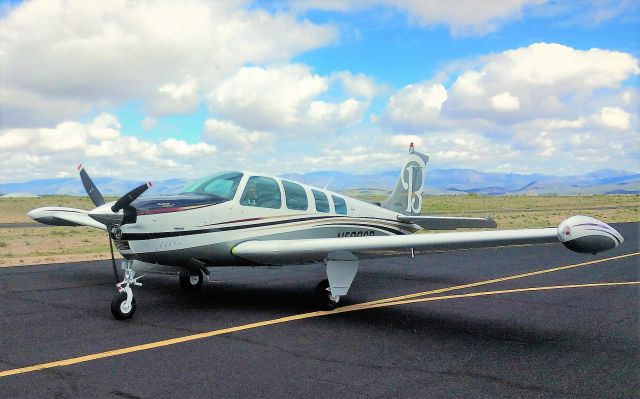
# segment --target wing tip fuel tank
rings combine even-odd
[[[615,248],[625,240],[621,234],[609,225],[594,218],[586,216],[578,215],[569,218],[563,221],[558,227],[557,232],[558,238],[563,245],[574,252],[583,253],[593,253],[593,254]]]

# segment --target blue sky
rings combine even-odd
[[[83,162],[97,175],[154,179],[178,176],[194,177],[223,169],[247,169],[276,174],[336,169],[357,174],[397,168],[411,140],[432,157],[430,167],[525,173],[575,174],[598,169],[640,170],[638,142],[638,98],[640,5],[632,1],[590,1],[562,2],[538,0],[486,1],[328,1],[214,2],[190,0],[178,4],[168,1],[59,2],[54,0],[4,3],[0,9],[4,46],[0,56],[3,94],[0,98],[0,182],[73,175],[76,163]]]

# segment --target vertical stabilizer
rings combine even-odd
[[[381,207],[408,215],[417,215],[421,213],[423,187],[426,164],[429,160],[428,156],[416,151],[412,142],[409,149],[409,156],[401,170],[400,174],[393,191],[389,198],[385,201],[381,202]]]

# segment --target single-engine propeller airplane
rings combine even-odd
[[[496,228],[496,223],[490,218],[449,217],[421,215],[425,169],[429,157],[414,150],[413,143],[390,197],[379,204],[368,203],[337,193],[280,178],[245,172],[221,172],[197,181],[177,195],[138,198],[152,185],[148,182],[132,190],[114,202],[105,203],[103,197],[82,166],[78,167],[82,183],[96,208],[92,210],[45,206],[27,213],[32,219],[45,224],[61,226],[88,226],[106,230],[123,258],[124,279],[116,284],[119,291],[112,300],[111,311],[116,319],[130,319],[136,310],[132,287],[141,285],[135,272],[172,272],[179,275],[180,286],[187,291],[199,290],[210,269],[221,266],[264,266],[297,265],[320,262],[325,264],[327,278],[318,284],[316,294],[322,309],[333,309],[348,291],[357,272],[359,259],[394,255],[393,250],[446,250],[511,245],[562,242],[568,248],[576,252],[593,254],[613,248],[623,242],[623,237],[609,225],[588,216],[574,216],[565,220],[556,228],[544,228],[427,234],[412,234],[422,228],[432,230],[454,230],[458,228]],[[116,280],[119,280],[112,249],[112,263]]]

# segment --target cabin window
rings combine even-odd
[[[284,180],[282,182],[284,189],[286,201],[286,205],[288,209],[295,210],[308,210],[308,203],[307,194],[304,188],[301,185]]]
[[[322,192],[317,190],[312,189],[312,191],[315,201],[316,209],[318,212],[322,212],[326,213],[330,211],[328,199],[325,193]]]
[[[278,183],[272,178],[257,176],[250,177],[240,200],[241,205],[257,207],[277,209],[281,207],[281,195]]]
[[[346,215],[347,213],[347,209],[346,202],[343,198],[333,195],[330,197],[332,197],[334,204],[335,211],[337,214],[341,214]]]
[[[238,172],[224,172],[203,178],[193,183],[184,190],[183,193],[210,194],[229,200],[234,198],[243,174]]]

